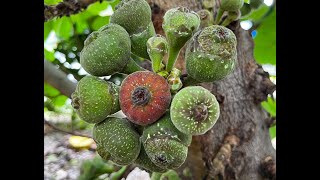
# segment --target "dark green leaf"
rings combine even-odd
[[[70,17],[62,16],[64,17],[56,19],[54,25],[54,29],[58,37],[65,40],[69,39],[73,34],[73,25],[71,21]]]
[[[256,37],[254,39],[255,44],[254,51],[254,56],[258,63],[263,64],[270,64],[275,65],[276,63],[276,12],[274,9],[273,12],[265,19],[264,20],[258,28]]]
[[[51,51],[53,52],[46,50],[48,49],[44,49],[44,51],[45,59],[51,62],[53,62],[55,59],[54,55],[54,51]]]
[[[270,7],[265,5],[264,3],[259,9],[255,10],[254,9],[250,15],[243,18],[240,19],[242,20],[249,20],[256,21],[263,17],[263,15],[267,12]]]
[[[46,40],[52,29],[52,21],[48,21],[44,23],[44,42]]]
[[[44,95],[48,97],[55,97],[61,93],[56,89],[47,83],[44,83]]]
[[[269,129],[271,139],[274,139],[272,138],[276,137],[276,126],[274,126],[270,128]]]
[[[68,98],[69,97],[62,95],[61,95],[54,97],[52,100],[52,101],[54,105],[60,107],[58,106],[62,106],[65,105],[66,101]]]
[[[91,29],[93,30],[97,30],[101,27],[109,23],[109,16],[101,17],[102,16],[97,16],[93,21],[91,25]]]
[[[276,116],[276,101],[272,100],[272,98],[268,97],[267,101],[262,102],[261,104],[265,110],[269,113],[270,113],[271,116],[274,117]]]

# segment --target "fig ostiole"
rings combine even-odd
[[[215,97],[211,92],[204,88],[200,86],[188,86],[179,91],[173,98],[170,110],[170,115],[172,122],[178,130],[186,134],[196,135],[200,135],[205,133],[212,128],[218,119],[220,114],[219,104]]]

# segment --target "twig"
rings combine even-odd
[[[85,9],[91,4],[97,1],[100,1],[101,3],[101,0],[63,0],[65,1],[61,2],[54,6],[44,5],[44,21],[47,21],[56,17],[68,16],[72,14],[75,14]]]
[[[44,120],[44,124],[46,124],[52,128],[58,131],[68,134],[79,136],[90,138],[92,138],[92,136],[84,134],[79,133],[77,132],[64,130],[56,126],[45,119]]]

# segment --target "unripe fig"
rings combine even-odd
[[[220,8],[225,11],[234,11],[238,10],[243,6],[244,0],[220,0]]]
[[[184,88],[177,93],[173,99],[171,104],[170,113],[171,119],[176,128],[180,131],[187,134],[196,135],[200,135],[205,133],[213,127],[219,117],[220,113],[219,104],[214,96],[211,92],[204,88],[200,86],[190,86]]]
[[[124,28],[116,24],[109,24],[102,27],[97,31],[91,33],[87,38],[84,43],[84,47],[81,52],[80,57],[80,63],[85,70],[90,74],[96,76],[104,76],[111,75],[122,70],[129,61],[131,52],[131,43],[129,35]]]
[[[152,62],[152,68],[153,72],[157,73],[161,71],[161,66],[163,58],[167,53],[168,46],[166,38],[158,34],[157,35],[152,37],[148,39],[147,44],[147,51]]]
[[[152,123],[156,121],[163,115],[170,104],[171,98],[170,88],[166,80],[161,76],[152,72],[148,71],[139,71],[133,73],[129,75],[124,79],[120,88],[119,97],[120,105],[123,112],[127,117],[131,121],[136,124],[144,126]]]
[[[192,136],[181,132],[174,126],[170,119],[170,114],[168,113],[158,121],[150,125],[145,128],[142,136],[141,137],[141,141],[144,147],[147,154],[153,163],[160,167],[170,169],[174,168],[178,168],[185,160],[187,156],[188,149],[187,147],[191,144]]]
[[[72,95],[72,105],[75,110],[81,119],[89,123],[97,123],[104,120],[107,116],[116,112],[120,110],[119,101],[119,87],[112,83],[113,82],[108,82],[104,80],[97,77],[88,75],[82,78],[78,83],[75,91]]]
[[[101,122],[96,124],[93,129],[93,137],[97,144],[100,150],[98,152],[103,158],[106,154],[110,154],[110,160],[119,165],[127,165],[131,163],[136,160],[140,152],[141,144],[139,139],[139,135],[134,129],[130,122],[125,119],[117,118],[113,117],[109,117]]]
[[[264,2],[264,0],[250,0],[250,7],[253,9],[258,9]]]
[[[238,20],[241,16],[241,11],[239,10],[235,11],[228,11],[228,15],[227,16],[221,24],[223,26],[227,26],[232,22]]]
[[[200,28],[203,28],[208,26],[213,25],[213,16],[211,12],[206,9],[202,9],[202,10],[197,11],[197,13],[199,16],[201,21],[200,26]]]
[[[236,48],[237,42],[236,37],[233,32],[229,29],[225,27],[217,25],[212,25],[201,30],[196,33],[188,43],[187,48],[185,53],[186,65],[186,69],[189,75],[196,80],[203,82],[209,82],[223,79],[225,77],[233,71],[234,67],[237,57],[237,52]]]
[[[148,39],[156,34],[151,18],[152,12],[151,14],[151,9],[148,3],[144,0],[126,0],[121,2],[117,5],[114,14],[110,18],[110,23],[115,23],[120,25],[126,29],[130,36],[132,45],[131,48],[132,53],[136,55],[144,58],[149,59],[147,51],[146,43]]]
[[[160,178],[160,180],[181,180],[177,172],[173,170],[168,170],[168,171],[162,174]]]
[[[168,10],[165,14],[163,18],[163,22],[162,27],[165,33],[168,42],[169,48],[168,60],[167,64],[166,69],[169,73],[171,71],[177,58],[181,48],[184,46],[187,41],[191,38],[193,33],[199,28],[200,23],[200,19],[198,14],[184,7],[176,7],[178,8],[173,8]]]
[[[133,162],[137,165],[145,169],[150,171],[155,172],[163,173],[167,171],[167,169],[156,166],[150,159],[146,153],[144,148],[142,144],[141,147],[140,153],[138,157],[138,158]]]

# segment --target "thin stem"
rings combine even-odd
[[[86,137],[88,138],[92,138],[92,136],[83,134],[77,132],[64,130],[59,128],[45,119],[44,118],[44,123],[51,127],[52,128],[56,130],[64,133],[73,135],[78,136]]]
[[[221,22],[221,17],[222,17],[225,11],[220,8],[219,7],[216,18],[214,22],[216,23],[214,24],[219,24],[220,20]]]
[[[169,72],[171,71],[174,65],[179,54],[180,50],[178,50],[174,48],[169,48],[168,59],[166,67],[166,71]]]

